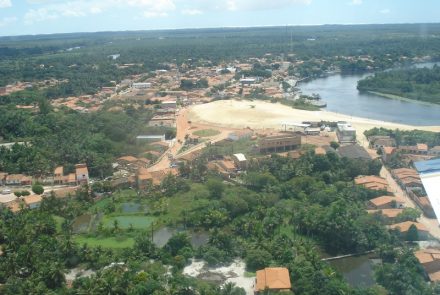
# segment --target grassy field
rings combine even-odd
[[[220,131],[212,129],[206,129],[204,130],[199,130],[194,132],[193,134],[197,136],[204,137],[208,137],[215,136],[220,134]]]
[[[91,247],[96,247],[100,246],[104,248],[120,249],[133,247],[134,243],[134,239],[129,237],[113,237],[103,238],[95,237],[79,236],[75,236],[75,238],[74,238],[77,243],[81,245],[86,244]]]
[[[257,142],[250,139],[241,139],[237,141],[223,141],[209,147],[209,149],[211,149],[214,154],[225,155],[231,155],[237,153],[242,153],[246,155],[253,155],[257,154],[253,147]]]
[[[61,229],[62,223],[66,220],[62,217],[58,217],[60,216],[53,215],[53,217],[56,223],[56,228],[57,232],[61,232]]]
[[[151,225],[155,220],[156,218],[148,216],[134,216],[129,216],[104,217],[103,222],[104,226],[107,228],[113,228],[115,220],[117,220],[119,228],[124,229],[129,229],[132,225],[133,229],[146,229],[151,226]]]

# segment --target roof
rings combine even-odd
[[[394,153],[394,152],[396,149],[395,147],[391,147],[385,146],[387,147],[383,147],[383,152],[388,155]]]
[[[63,175],[64,171],[63,166],[58,166],[60,167],[56,167],[54,171],[54,174],[59,175]]]
[[[403,209],[382,209],[378,210],[367,210],[367,211],[369,214],[380,213],[380,214],[389,218],[394,218],[398,216],[399,214],[403,212]]]
[[[420,174],[432,173],[436,172],[440,172],[440,159],[434,159],[436,160],[422,161],[414,163],[415,166],[417,170]]]
[[[355,179],[355,183],[359,185],[363,185],[369,183],[379,183],[384,185],[388,185],[388,184],[387,180],[381,177],[372,175],[373,176],[362,176]]]
[[[402,232],[407,232],[412,225],[416,226],[417,230],[420,231],[428,231],[426,227],[422,224],[417,222],[407,221],[405,222],[399,223],[391,225],[390,226],[391,229],[398,229]]]
[[[427,194],[427,196],[433,208],[438,221],[439,220],[440,222],[440,171],[436,172],[430,173],[424,173],[420,175],[422,180],[423,186]]]
[[[327,154],[326,150],[322,147],[319,147],[315,148],[315,154],[318,155],[325,155]]]
[[[371,156],[370,155],[366,150],[366,149],[356,144],[352,144],[354,145],[350,145],[342,146],[338,148],[338,152],[342,157],[346,157],[352,159],[360,159],[371,160]]]
[[[388,204],[394,201],[400,203],[398,202],[402,203],[405,202],[401,199],[396,197],[390,196],[382,196],[370,200],[371,203],[376,206],[380,206]]]
[[[23,197],[24,202],[28,205],[32,204],[39,203],[42,201],[42,197],[39,195],[31,195],[29,196]]]
[[[88,170],[87,167],[80,167],[76,168],[76,174],[82,175],[86,175],[88,174]]]
[[[240,162],[246,161],[246,158],[244,154],[240,153],[238,154],[234,154],[234,157]]]
[[[416,146],[418,150],[424,151],[428,151],[428,147],[427,144],[422,143],[418,143]]]
[[[440,264],[440,250],[432,249],[427,249],[423,250],[420,250],[414,253],[415,257],[418,259],[421,264],[428,263],[437,260],[438,260]]]
[[[291,289],[291,284],[290,279],[289,272],[287,268],[264,268],[266,269],[257,271],[256,276],[256,280],[255,291],[263,291],[267,289]]]

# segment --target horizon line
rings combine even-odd
[[[134,32],[146,32],[169,31],[196,30],[200,30],[207,29],[205,30],[216,29],[241,29],[246,28],[250,29],[255,28],[266,28],[289,27],[309,27],[332,26],[356,26],[379,25],[431,25],[440,24],[440,22],[398,22],[396,23],[343,23],[311,24],[283,24],[273,25],[275,24],[267,25],[245,26],[224,26],[202,27],[169,28],[156,28],[144,29],[122,30],[113,30],[91,31],[75,31],[67,32],[45,33],[30,34],[16,35],[0,35],[0,38],[25,37],[47,36],[56,35],[83,34],[115,33]]]

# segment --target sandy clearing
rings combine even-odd
[[[359,134],[374,127],[382,127],[392,129],[410,130],[415,129],[440,132],[440,126],[414,126],[350,116],[323,110],[319,111],[308,111],[295,109],[281,104],[277,104],[259,101],[235,100],[224,100],[222,101],[217,101],[206,104],[196,105],[189,108],[188,117],[191,121],[220,127],[237,128],[243,128],[248,127],[256,129],[263,129],[268,128],[281,129],[283,122],[296,123],[300,123],[304,121],[319,121],[323,120],[330,121],[345,121],[349,122],[357,129]]]

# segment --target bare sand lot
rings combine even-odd
[[[288,123],[300,123],[304,121],[345,121],[349,122],[358,130],[358,134],[362,134],[366,130],[376,127],[382,127],[392,129],[410,130],[415,129],[440,132],[440,126],[413,126],[381,121],[364,118],[350,116],[323,110],[319,111],[308,111],[295,109],[278,103],[271,103],[259,101],[237,100],[222,100],[200,105],[191,106],[188,113],[188,119],[194,122],[220,127],[237,128],[244,128],[249,127],[255,129],[263,129],[267,128],[280,129],[284,129],[283,124]]]

